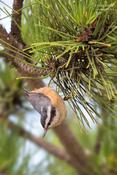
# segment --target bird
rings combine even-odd
[[[59,126],[63,121],[66,117],[67,115],[67,111],[66,106],[64,101],[58,93],[50,87],[41,87],[43,88],[36,89],[29,91],[25,89],[24,89],[27,99],[32,105],[35,110],[39,112],[41,116],[41,121],[40,119],[41,124],[44,129],[44,135],[42,136],[45,136],[49,128],[53,128]]]

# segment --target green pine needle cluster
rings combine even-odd
[[[51,74],[51,82],[56,83],[57,91],[62,90],[65,99],[69,101],[72,108],[82,123],[86,123],[89,127],[90,120],[88,114],[94,122],[98,116],[102,118],[101,123],[97,125],[96,130],[88,130],[84,133],[84,127],[80,128],[74,117],[68,118],[71,128],[78,138],[78,141],[86,153],[93,168],[98,174],[117,174],[117,133],[116,135],[117,127],[117,47],[117,22],[116,18],[117,14],[117,4],[116,0],[25,0],[23,8],[21,32],[24,40],[30,47],[26,48],[27,52],[19,49],[1,38],[1,43],[0,54],[10,51],[5,60],[0,59],[0,136],[0,173],[12,175],[15,174],[36,174],[61,174],[61,172],[65,174],[75,174],[74,170],[66,164],[56,159],[45,154],[42,161],[38,160],[34,163],[33,158],[38,157],[37,147],[33,148],[28,145],[30,154],[27,153],[27,142],[22,148],[23,140],[17,138],[22,132],[17,127],[10,129],[12,126],[6,122],[7,117],[9,120],[12,113],[20,117],[17,124],[25,126],[25,122],[21,116],[24,116],[25,112],[31,110],[25,103],[22,81],[15,79],[29,78],[36,79],[41,78],[31,75],[32,77],[21,77],[17,78],[17,71],[6,65],[7,58],[19,60],[21,56],[21,62],[19,61],[23,66],[28,64],[39,70],[38,66],[44,68],[45,71],[48,66],[48,62],[53,63],[55,72]],[[61,146],[59,140],[51,132],[46,139],[55,145]],[[3,18],[7,18],[10,15],[4,7],[2,11],[7,15]],[[90,170],[86,168],[85,172],[90,174]],[[70,110],[68,116],[73,115]],[[26,126],[28,126],[27,119],[26,117]]]
[[[96,111],[94,104],[97,106],[103,103],[105,103],[101,98],[106,98],[106,101],[111,100],[116,97],[116,90],[115,86],[113,82],[116,77],[117,63],[117,22],[116,18],[117,14],[117,2],[114,0],[66,0],[36,0],[32,1],[25,1],[26,8],[24,8],[23,13],[23,18],[22,23],[23,33],[24,40],[32,46],[26,49],[31,49],[31,52],[38,64],[46,68],[47,66],[47,60],[53,62],[55,67],[55,71],[52,75],[53,80],[63,93],[66,99],[69,99],[72,107],[75,112],[82,121],[84,120],[88,125],[88,121],[85,115],[85,111],[94,121],[95,119],[95,114],[99,115]],[[28,39],[27,34],[29,37]]]

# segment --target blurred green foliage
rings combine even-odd
[[[23,157],[23,161],[20,163],[19,164],[20,157],[20,153],[22,145],[22,143],[17,134],[15,131],[12,131],[7,128],[7,124],[8,123],[4,124],[0,122],[0,173],[11,175],[24,175],[26,170],[27,164],[29,160],[29,157],[27,155]]]

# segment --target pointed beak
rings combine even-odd
[[[48,129],[44,128],[43,138],[44,138],[46,134]]]

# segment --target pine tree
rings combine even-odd
[[[10,122],[10,129],[17,128],[22,132],[18,133],[25,138],[27,138],[36,144],[39,145],[58,158],[63,160],[76,170],[77,174],[86,175],[92,174],[93,175],[112,175],[117,174],[116,144],[117,142],[116,132],[117,128],[116,124],[117,110],[117,79],[116,75],[117,65],[117,22],[116,18],[117,14],[117,2],[114,0],[57,0],[35,0],[31,1],[27,0],[19,0],[21,1],[14,0],[11,18],[11,31],[9,34],[1,24],[0,27],[0,42],[2,47],[0,53],[4,60],[6,67],[0,74],[1,83],[0,88],[1,89],[0,96],[1,100],[0,104],[1,112],[1,117],[8,123]],[[49,76],[49,85],[55,85],[57,91],[61,92],[62,96],[69,104],[80,125],[77,126],[75,132],[75,137],[68,124],[64,123],[59,127],[54,129],[55,134],[56,133],[65,149],[65,151],[48,144],[40,138],[39,140],[29,133],[24,128],[20,128],[9,120],[10,114],[18,114],[18,112],[25,108],[24,104],[25,100],[23,94],[23,87],[26,82],[30,88],[34,88],[44,86],[42,79],[44,79]],[[90,127],[90,119],[95,123],[97,123],[97,132],[93,135],[89,133],[89,140],[91,136],[92,142],[88,145],[84,140],[88,140],[84,136],[79,134],[79,130],[87,126]],[[9,16],[7,9],[0,9]],[[8,65],[9,63],[16,68],[15,72],[11,65],[9,69]],[[60,164],[57,159],[54,164]],[[77,133],[80,138],[77,142]],[[17,75],[16,69],[21,74]],[[87,155],[86,149],[89,150]],[[54,148],[51,151],[50,147]],[[59,154],[61,150],[63,153]]]

